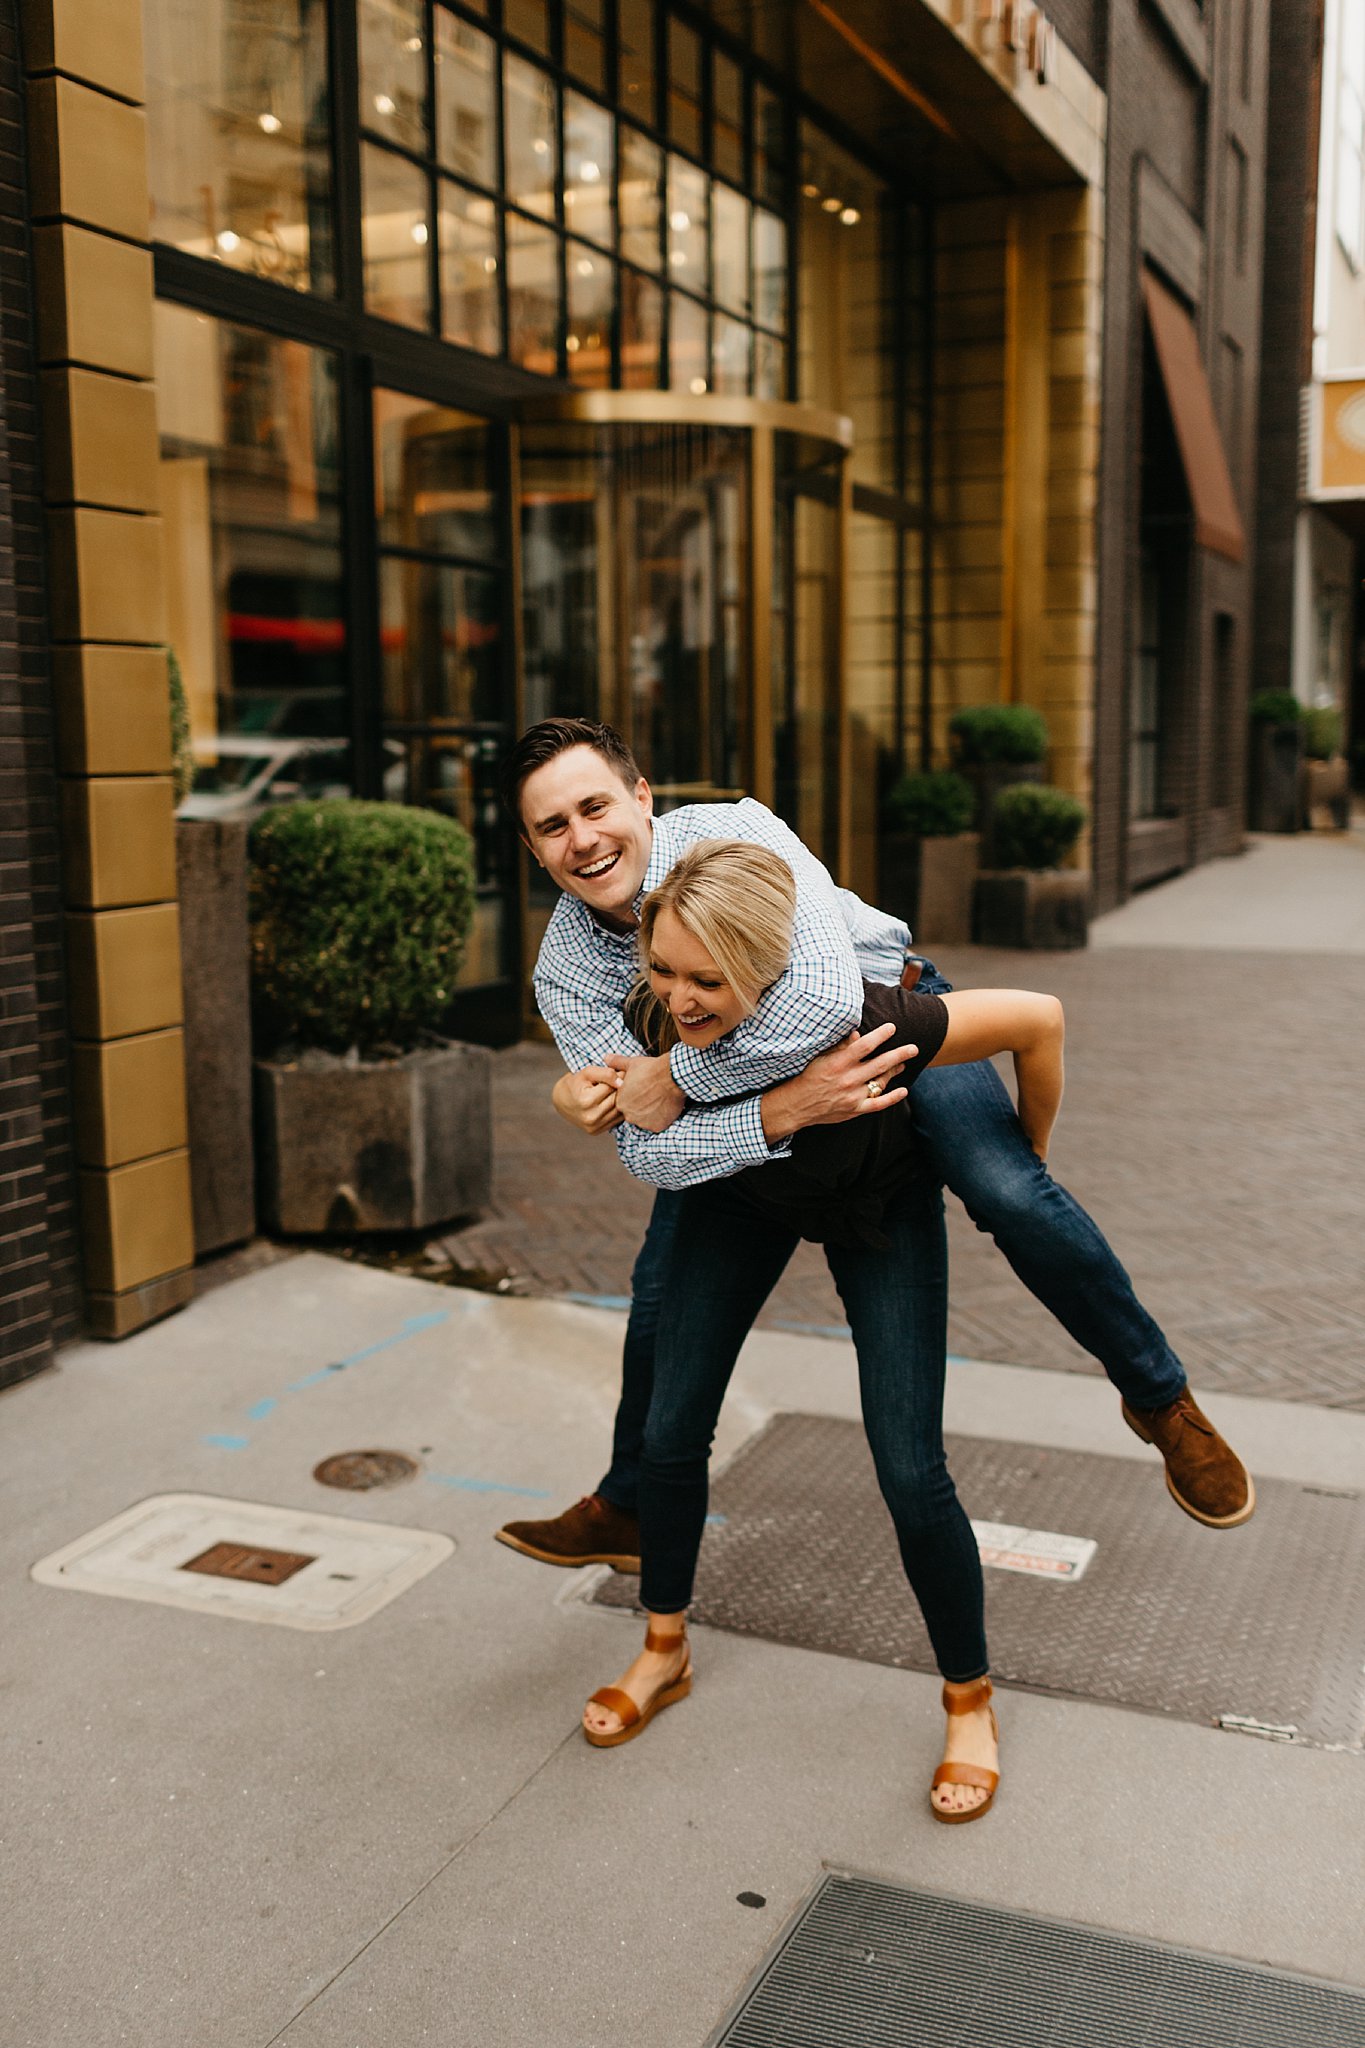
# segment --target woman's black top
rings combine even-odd
[[[763,1213],[811,1241],[884,1248],[887,1242],[881,1226],[888,1202],[925,1168],[906,1102],[890,1109],[837,1124],[810,1126],[795,1133],[789,1156],[741,1171],[731,1182]],[[886,1086],[911,1088],[942,1047],[948,1029],[948,1011],[940,996],[865,981],[861,1030],[865,1033],[890,1020],[897,1029],[879,1051],[898,1045],[916,1045],[917,1051]]]

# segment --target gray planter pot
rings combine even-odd
[[[1304,763],[1303,813],[1309,828],[1323,830],[1346,830],[1350,822],[1350,795],[1348,763],[1343,755],[1327,760],[1308,759]]]
[[[1038,761],[1029,763],[996,762],[958,765],[958,770],[974,789],[976,800],[975,825],[980,838],[979,858],[982,869],[992,869],[996,859],[994,840],[994,807],[996,798],[1003,789],[1022,783],[1042,781],[1046,763]]]
[[[969,943],[971,938],[973,889],[978,869],[978,835],[974,833],[925,838],[903,833],[884,834],[880,849],[878,907],[908,923],[916,947]]]
[[[255,1230],[247,877],[247,824],[235,821],[181,820],[175,825],[185,1018],[185,1054],[195,1255],[199,1257],[251,1238]]]
[[[484,1208],[491,1198],[491,1054],[483,1047],[443,1041],[390,1061],[363,1062],[317,1052],[303,1053],[296,1062],[257,1061],[255,1071],[259,1206],[266,1226],[286,1234],[342,1234],[430,1228]]]
[[[1303,733],[1301,725],[1275,725],[1263,721],[1253,725],[1251,757],[1251,830],[1263,832],[1297,832],[1302,826],[1302,787]]]
[[[977,943],[994,947],[1045,950],[1070,950],[1087,946],[1090,896],[1090,874],[1080,870],[998,870],[979,874],[975,887],[973,935]]]

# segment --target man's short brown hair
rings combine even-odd
[[[540,721],[525,732],[510,753],[501,773],[501,790],[504,803],[520,829],[522,825],[521,796],[525,781],[538,769],[572,747],[587,746],[605,760],[629,791],[643,778],[633,753],[621,735],[611,726],[577,717],[556,717]]]

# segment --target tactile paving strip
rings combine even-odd
[[[1259,1480],[1257,1515],[1239,1530],[1210,1532],[1180,1513],[1165,1490],[1160,1461],[1108,1457],[973,1438],[949,1441],[949,1465],[972,1518],[1097,1539],[1098,1549],[1083,1578],[1063,1584],[996,1570],[986,1571],[987,1627],[993,1676],[1035,1689],[1159,1712],[1203,1723],[1234,1717],[1317,1744],[1359,1747],[1365,1734],[1365,1499],[1354,1492]],[[839,1419],[786,1413],[747,1443],[712,1487],[711,1511],[723,1520],[707,1529],[692,1612],[696,1622],[866,1661],[931,1672],[935,1666],[859,1424]],[[613,1576],[595,1594],[604,1606],[633,1606],[638,1582]]]
[[[1227,2048],[1276,2048],[1311,2043],[1316,2048],[1361,2048],[1365,2041],[1365,1995],[1346,1987],[1259,1969],[1186,1950],[861,1879],[831,1876],[824,1880],[731,2020],[712,2036],[708,2048],[959,2048],[984,2043],[992,2048],[1188,2048],[1195,2043]]]

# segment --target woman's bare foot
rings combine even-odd
[[[943,1762],[967,1764],[994,1772],[998,1770],[998,1740],[988,1695],[979,1706],[968,1712],[947,1713]],[[982,1806],[992,1794],[986,1788],[948,1782],[935,1787],[930,1794],[932,1805],[942,1813],[968,1813]],[[944,1685],[944,1698],[969,1696],[980,1690],[980,1680],[966,1685]]]
[[[645,1716],[658,1695],[691,1675],[690,1653],[683,1627],[683,1617],[652,1617],[646,1646],[611,1689],[624,1692]],[[585,1733],[599,1738],[619,1733],[625,1725],[621,1713],[593,1698],[585,1706],[582,1719]],[[649,1648],[651,1638],[665,1647]]]

